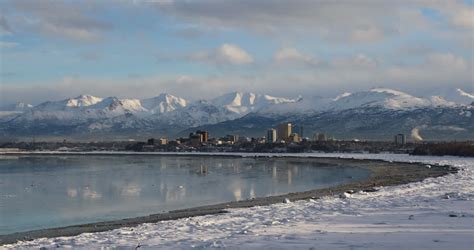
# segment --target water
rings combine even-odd
[[[325,165],[306,159],[264,159],[213,157],[131,156],[34,156],[36,157],[0,158],[0,235],[30,230],[63,226],[134,217],[192,207],[314,189],[333,186],[367,177],[368,171],[360,168]]]

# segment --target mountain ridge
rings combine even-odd
[[[430,113],[430,124],[436,124],[436,112],[448,112],[452,118],[452,124],[444,123],[438,126],[454,127],[459,123],[465,124],[465,120],[472,120],[469,98],[474,100],[474,96],[462,90],[456,90],[449,92],[450,100],[455,99],[454,92],[460,96],[462,103],[450,102],[441,95],[425,97],[417,97],[398,90],[383,88],[373,88],[368,90],[351,93],[344,93],[334,98],[318,97],[295,98],[275,97],[269,95],[246,92],[233,92],[207,100],[189,101],[183,98],[164,93],[155,97],[143,99],[108,97],[104,98],[91,95],[83,95],[58,101],[47,101],[19,112],[13,112],[0,117],[0,137],[5,137],[9,135],[20,136],[34,133],[62,135],[100,133],[117,134],[127,132],[140,134],[145,133],[159,133],[171,136],[177,135],[190,128],[222,125],[224,128],[233,121],[239,124],[239,119],[246,119],[251,116],[256,119],[281,120],[292,120],[304,123],[305,119],[309,121],[316,117],[342,122],[336,116],[347,117],[345,123],[351,123],[356,118],[349,114],[353,112],[362,116],[371,114],[378,119],[389,120],[401,113],[421,115],[420,110]],[[384,115],[378,117],[374,110],[383,111]],[[455,111],[464,115],[456,115],[445,110]],[[407,114],[403,119],[417,119]],[[422,126],[425,124],[415,122],[412,126]],[[350,127],[341,127],[340,129],[352,131]],[[261,123],[268,127],[275,124]],[[472,132],[468,125],[465,130]]]

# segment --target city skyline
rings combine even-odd
[[[104,1],[97,3],[78,1],[2,1],[0,16],[0,42],[1,54],[0,81],[1,106],[21,101],[36,104],[45,100],[58,100],[83,94],[140,98],[152,97],[164,92],[182,96],[189,99],[209,98],[233,91],[256,92],[279,96],[296,96],[303,93],[325,96],[335,96],[345,91],[353,92],[376,87],[392,88],[418,95],[444,88],[461,88],[469,92],[473,92],[473,1],[415,1],[395,3],[387,1],[347,1],[334,3],[323,1],[261,1],[257,3],[246,1]]]

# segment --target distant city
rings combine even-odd
[[[210,137],[208,131],[198,130],[189,134],[189,138],[181,137],[172,140],[162,137],[158,139],[152,138],[148,139],[147,144],[142,147],[145,149],[154,149],[154,145],[162,146],[169,145],[179,147],[186,147],[199,148],[209,146],[220,146],[239,145],[247,143],[260,144],[298,145],[298,144],[314,142],[334,142],[341,141],[322,132],[314,133],[311,137],[305,137],[303,125],[292,125],[292,123],[281,123],[275,128],[269,128],[266,132],[266,136],[258,137],[249,137],[230,134],[218,138]],[[407,144],[407,138],[405,134],[398,134],[394,136],[393,143],[397,145],[403,145]],[[412,135],[413,142],[419,142],[423,140]],[[360,142],[360,139],[353,139],[352,142]]]
[[[448,142],[427,142],[422,140],[417,131],[412,131],[411,140],[407,140],[407,135],[401,133],[394,135],[392,141],[362,140],[358,139],[346,140],[337,139],[323,132],[314,133],[311,137],[305,137],[304,126],[286,122],[279,124],[274,128],[270,128],[262,132],[262,137],[251,137],[229,134],[219,137],[214,137],[206,130],[197,130],[192,132],[186,137],[180,137],[172,139],[165,137],[150,138],[144,141],[128,140],[124,141],[79,142],[69,141],[65,139],[61,142],[43,142],[39,141],[21,142],[9,142],[0,144],[0,151],[41,151],[78,152],[87,152],[94,151],[98,152],[111,151],[156,152],[233,152],[268,153],[336,152],[367,153],[379,153],[383,152],[431,155],[449,155],[474,156],[474,141]]]

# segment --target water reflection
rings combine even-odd
[[[68,197],[72,198],[76,198],[78,193],[77,189],[75,188],[69,188],[68,187],[67,192]]]
[[[88,187],[86,187],[83,191],[83,198],[89,200],[94,200],[99,199],[103,196],[99,192],[92,190]]]
[[[123,187],[121,194],[123,196],[139,196],[141,191],[141,187],[139,185],[135,183],[131,183]]]
[[[235,189],[233,191],[234,199],[236,201],[242,200],[242,192],[241,187],[237,187],[239,186],[233,188]]]
[[[320,165],[304,160],[191,157],[177,157],[164,156],[160,157],[108,156],[70,156],[66,157],[25,157],[0,159],[0,226],[0,234],[43,228],[139,216],[166,211],[229,201],[234,201],[330,186],[366,177],[368,172],[355,168]]]

